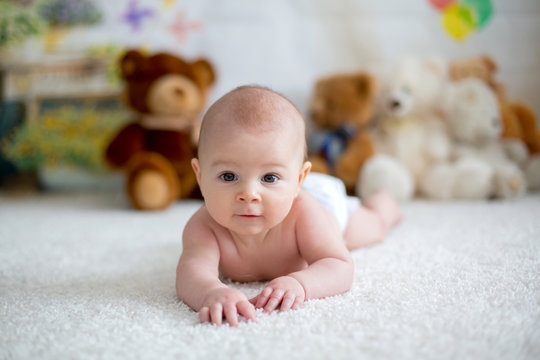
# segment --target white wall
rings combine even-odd
[[[473,34],[469,39],[462,43],[455,42],[444,33],[436,15],[426,0],[387,0],[381,1],[369,0],[363,2],[366,6],[365,10],[370,14],[370,26],[377,35],[377,39],[381,45],[386,59],[391,59],[405,52],[434,52],[442,55],[449,60],[461,58],[480,53],[490,54],[499,64],[499,73],[497,77],[501,82],[507,85],[509,98],[521,99],[534,108],[538,117],[540,117],[540,0],[492,0],[495,11],[490,23],[482,30]]]
[[[440,25],[438,12],[425,0],[188,0],[176,1],[138,0],[139,6],[153,8],[156,12],[153,18],[145,21],[141,31],[134,33],[122,19],[129,0],[94,0],[105,12],[106,16],[102,24],[88,30],[73,32],[60,43],[59,50],[72,52],[83,51],[87,45],[108,42],[129,46],[141,46],[153,51],[166,50],[192,58],[205,55],[216,65],[219,78],[213,93],[213,100],[235,86],[246,83],[258,83],[270,86],[286,94],[305,111],[312,85],[316,78],[331,72],[364,68],[376,70],[384,62],[391,62],[404,53],[439,54],[449,60],[481,53],[491,54],[501,66],[498,78],[508,86],[509,97],[523,100],[532,106],[540,117],[540,0],[494,0],[495,13],[490,24],[463,43],[457,43],[447,36]],[[188,32],[184,41],[178,41],[169,30],[178,11],[183,12],[187,22],[198,21],[202,27]]]

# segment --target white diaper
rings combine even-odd
[[[319,173],[309,173],[304,182],[302,188],[318,200],[323,205],[334,213],[338,221],[341,230],[344,231],[347,225],[351,213],[357,209],[360,204],[359,198],[347,195],[345,187],[341,180],[335,177]]]

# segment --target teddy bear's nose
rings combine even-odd
[[[179,97],[183,97],[184,95],[184,90],[182,88],[178,87],[177,86],[174,90],[174,93]]]
[[[392,109],[394,110],[400,108],[401,106],[401,105],[400,101],[396,100],[392,100],[390,103],[391,110]]]

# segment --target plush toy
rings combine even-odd
[[[456,198],[481,199],[493,197],[500,198],[508,198],[522,195],[526,190],[527,186],[524,173],[519,166],[527,159],[527,151],[525,145],[519,140],[504,140],[500,138],[503,128],[497,97],[493,90],[481,80],[474,78],[467,78],[454,83],[449,86],[446,101],[446,119],[449,131],[453,139],[450,161],[442,162],[434,166],[426,173],[421,185],[422,192],[429,197],[437,199],[452,199]]]
[[[537,121],[536,117],[534,113],[530,107],[520,102],[510,102],[510,108],[512,112],[519,120],[520,127],[521,131],[521,136],[518,137],[522,139],[527,146],[530,154],[540,154],[540,133],[537,127]]]
[[[377,154],[366,162],[357,180],[357,194],[361,197],[367,197],[382,187],[400,200],[407,200],[416,194],[418,183],[432,162],[437,162],[447,158],[449,151],[449,142],[447,133],[438,108],[447,78],[446,66],[440,59],[434,58],[404,57],[397,63],[384,79],[378,103],[378,115],[374,123],[373,136],[375,140]]]
[[[310,107],[310,116],[314,127],[308,136],[308,144],[310,152],[310,159],[314,165],[313,171],[332,173],[338,177],[344,182],[348,192],[353,194],[356,185],[358,174],[364,162],[374,154],[373,142],[367,130],[372,117],[377,86],[375,78],[366,72],[335,75],[318,80],[315,86]]]
[[[495,77],[498,67],[494,59],[487,55],[480,55],[454,61],[449,64],[449,72],[450,78],[454,81],[458,81],[467,78],[476,78],[483,81],[499,96],[500,92],[504,92],[504,86],[496,81]]]
[[[450,76],[452,80],[457,81],[467,78],[477,78],[483,81],[496,93],[504,126],[502,136],[506,138],[515,138],[520,139],[525,142],[529,150],[530,154],[540,153],[540,133],[537,128],[535,115],[530,107],[519,101],[507,101],[506,87],[495,79],[495,75],[498,69],[497,65],[493,58],[487,55],[481,55],[455,61],[450,64]]]
[[[133,207],[142,210],[165,209],[176,199],[188,197],[196,193],[197,185],[190,163],[195,154],[198,132],[199,117],[207,99],[207,93],[214,80],[214,70],[210,63],[203,59],[192,62],[188,62],[179,57],[166,53],[159,53],[147,56],[136,50],[129,50],[120,60],[121,73],[125,83],[125,99],[128,105],[135,113],[135,118],[117,133],[106,149],[105,156],[107,161],[111,166],[124,170],[127,178],[126,190]]]

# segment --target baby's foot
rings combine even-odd
[[[391,194],[384,190],[378,190],[372,195],[364,201],[364,205],[369,208],[375,211],[380,216],[383,221],[385,225],[387,230],[395,225],[401,221],[402,217],[402,213],[398,203],[395,199]]]

